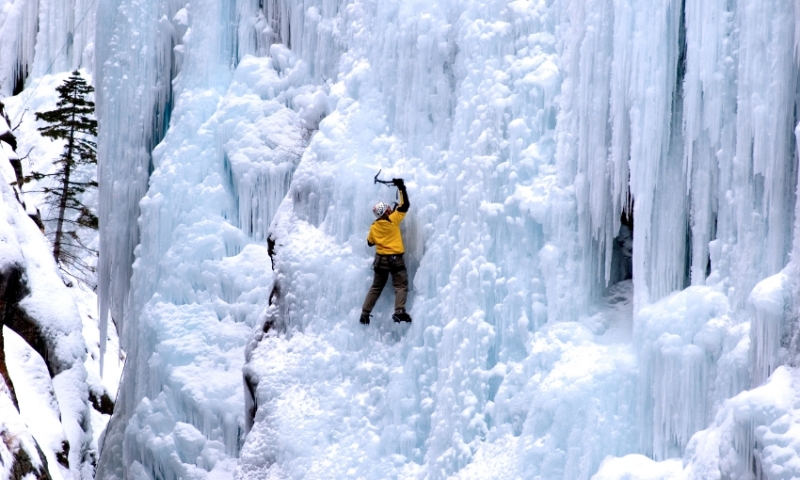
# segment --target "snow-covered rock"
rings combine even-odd
[[[0,418],[0,424],[9,461],[2,464],[12,478],[21,478],[25,468],[36,474],[75,478],[90,478],[93,474],[98,452],[92,438],[87,374],[84,364],[86,357],[82,320],[72,295],[64,284],[47,242],[39,229],[28,216],[9,185],[16,177],[8,178],[4,172],[0,188],[0,289],[3,332],[0,336],[5,337],[3,361],[0,370],[3,374],[3,414]],[[0,163],[8,165],[9,158],[0,157]]]

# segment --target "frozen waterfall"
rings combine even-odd
[[[100,316],[116,321],[128,358],[114,416],[105,435],[97,478],[541,478],[791,478],[800,474],[797,353],[796,296],[800,234],[795,225],[800,55],[800,3],[781,0],[305,0],[99,0],[94,61],[98,97],[101,219]],[[370,282],[373,251],[365,245],[375,200],[394,201],[394,191],[371,182],[379,168],[388,177],[405,177],[413,206],[404,224],[412,325],[391,323],[391,288],[385,291],[369,328],[358,324],[361,302]]]
[[[95,15],[97,0],[1,0],[0,5],[0,92],[4,97],[18,94],[26,87],[30,87],[30,79],[39,78],[48,74],[92,67],[94,60]]]

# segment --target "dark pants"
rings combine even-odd
[[[372,310],[388,280],[390,273],[392,277],[392,283],[395,290],[395,311],[400,312],[405,311],[405,307],[408,288],[408,277],[407,272],[402,255],[376,255],[375,261],[373,265],[374,273],[374,281],[367,295],[362,308],[362,312],[369,314]]]

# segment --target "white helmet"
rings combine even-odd
[[[374,205],[374,206],[372,210],[376,218],[378,218],[382,217],[389,207],[389,205],[383,202],[379,202]]]

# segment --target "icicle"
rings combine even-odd
[[[616,199],[613,182],[618,178],[617,165],[609,161],[606,146],[610,137],[609,119],[614,23],[612,1],[599,0],[594,2],[572,2],[567,7],[574,22],[570,24],[573,31],[564,36],[572,41],[565,46],[562,56],[565,77],[570,79],[563,86],[564,101],[561,106],[558,122],[560,134],[559,161],[575,179],[575,190],[578,209],[578,231],[583,268],[588,269],[582,276],[590,281],[594,296],[598,296],[608,284],[611,274],[611,256],[613,241],[619,228],[623,204]]]
[[[757,387],[764,383],[777,366],[783,363],[786,352],[784,343],[789,325],[785,320],[787,312],[786,299],[790,294],[787,290],[788,277],[782,273],[768,278],[758,283],[751,293],[748,300],[751,313],[751,343],[752,387]]]
[[[98,15],[96,58],[97,71],[95,77],[99,126],[98,130],[100,247],[101,256],[98,263],[98,291],[101,339],[101,359],[105,350],[105,335],[110,314],[120,332],[121,347],[129,348],[125,333],[127,314],[125,306],[133,264],[133,251],[139,240],[137,220],[139,213],[138,203],[144,194],[151,169],[150,150],[162,138],[168,122],[171,98],[173,30],[165,30],[158,19],[165,15],[170,19],[178,9],[168,2],[135,3],[114,6],[109,3],[102,3]],[[130,54],[144,50],[148,55]]]
[[[35,78],[46,74],[72,70],[81,67],[86,47],[92,48],[93,36],[95,29],[94,17],[97,2],[89,0],[60,0],[51,2],[42,2],[40,8],[39,25],[36,42],[36,56],[31,73]]]
[[[731,166],[735,147],[736,92],[734,51],[736,44],[730,34],[735,26],[733,13],[726,2],[710,2],[688,1],[686,5],[686,34],[687,56],[684,89],[684,167],[688,177],[687,186],[691,201],[690,215],[692,242],[691,261],[691,282],[696,285],[704,283],[709,262],[709,243],[717,233],[718,199],[729,188]],[[727,209],[723,209],[719,214],[721,226],[727,225]],[[720,267],[714,263],[713,268]]]
[[[680,454],[693,434],[705,427],[709,414],[707,389],[710,364],[704,351],[695,345],[685,345],[678,335],[663,334],[656,342],[655,364],[653,376],[654,384],[652,393],[655,399],[653,418],[655,429],[653,452],[655,458],[660,461]]]
[[[735,202],[733,225],[720,225],[722,231],[717,235],[724,240],[736,234],[736,245],[731,251],[731,280],[737,296],[737,305],[744,306],[748,294],[758,280],[781,270],[786,263],[791,231],[790,220],[796,181],[796,163],[787,159],[794,158],[793,109],[798,97],[794,88],[770,88],[769,84],[794,85],[797,80],[797,70],[794,66],[794,17],[791,3],[780,1],[761,2],[751,1],[737,4],[737,17],[739,21],[738,94],[735,161],[729,174],[732,181],[730,189]],[[769,68],[772,73],[768,79],[761,73]]]
[[[36,48],[37,28],[39,13],[39,2],[35,0],[18,0],[5,4],[4,15],[0,15],[0,56],[3,60],[0,70],[0,93],[7,97],[21,88],[30,75],[33,66]]]

